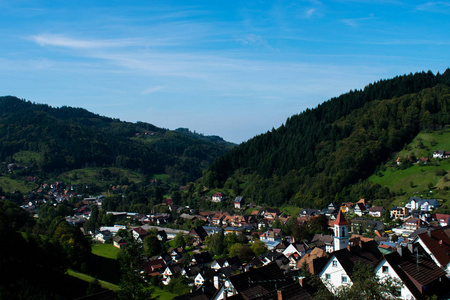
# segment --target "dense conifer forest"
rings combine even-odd
[[[362,90],[354,90],[291,117],[282,126],[255,137],[233,149],[210,165],[201,180],[202,184],[209,188],[219,188],[237,182],[240,188],[239,193],[257,203],[275,206],[288,203],[302,207],[323,207],[331,201],[354,200],[358,197],[379,198],[389,198],[389,189],[364,181],[376,168],[413,139],[422,130],[439,131],[450,123],[450,68],[445,73],[434,75],[431,71],[400,76],[387,80],[381,80],[367,86]]]

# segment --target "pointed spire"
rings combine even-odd
[[[335,225],[348,225],[348,223],[344,216],[344,215],[340,209],[339,212],[334,224]]]

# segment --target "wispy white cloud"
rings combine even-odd
[[[157,87],[152,87],[145,90],[140,93],[143,95],[147,95],[152,94],[159,91],[164,89],[166,87],[162,86],[155,86]]]
[[[356,28],[360,26],[362,22],[369,20],[373,20],[376,18],[374,17],[366,17],[362,18],[355,18],[341,19],[340,21],[346,25],[350,27],[352,27]]]
[[[439,13],[443,13],[450,14],[450,3],[448,2],[436,1],[438,2],[427,2],[423,4],[419,5],[418,5],[416,9],[422,11],[426,11]]]
[[[258,46],[262,46],[270,48],[270,46],[266,40],[260,35],[259,35],[252,33],[244,36],[237,40],[240,42],[244,45],[251,45]]]
[[[28,38],[41,46],[53,46],[70,48],[83,49],[102,48],[121,47],[125,47],[138,44],[140,42],[135,39],[123,39],[101,40],[85,40],[72,38],[64,35],[52,34],[38,34],[40,35],[35,35]]]
[[[316,8],[310,8],[312,9],[308,9],[305,13],[307,18],[311,18],[315,13],[316,12]]]

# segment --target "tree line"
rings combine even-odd
[[[242,195],[258,203],[275,206],[288,202],[300,206],[308,206],[323,207],[331,201],[345,200],[351,193],[363,197],[367,194],[377,197],[389,198],[389,191],[378,185],[364,182],[365,178],[372,174],[376,167],[409,142],[422,130],[439,130],[450,123],[449,105],[450,68],[443,75],[424,72],[400,76],[370,84],[362,90],[351,91],[336,98],[331,99],[313,109],[308,109],[287,119],[286,123],[279,127],[239,145],[213,162],[203,176],[200,183],[209,188],[221,188],[231,179],[244,183],[240,186]]]
[[[198,134],[188,134],[184,132],[177,132],[159,128],[145,122],[130,123],[93,114],[84,109],[68,107],[55,108],[42,104],[37,104],[10,96],[0,97],[0,161],[8,163],[15,163],[14,154],[23,151],[35,152],[39,157],[26,166],[28,174],[38,174],[42,176],[49,173],[57,174],[68,170],[86,167],[103,167],[114,166],[128,169],[148,175],[165,173],[170,175],[174,181],[183,184],[199,177],[202,171],[212,160],[226,152],[233,145],[222,140],[213,139],[209,140]]]

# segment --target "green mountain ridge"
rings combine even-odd
[[[362,90],[350,92],[329,100],[313,109],[309,109],[288,119],[281,127],[260,135],[234,148],[214,162],[205,173],[199,182],[210,189],[220,189],[237,182],[239,186],[239,194],[256,203],[274,206],[289,204],[301,207],[323,207],[333,201],[347,201],[362,198],[374,199],[391,197],[389,189],[366,180],[379,166],[412,140],[421,131],[431,131],[440,130],[450,123],[450,68],[443,75],[424,72],[400,76],[371,84]]]
[[[184,184],[199,177],[203,169],[217,157],[232,148],[233,144],[216,137],[208,138],[202,135],[193,133],[187,134],[160,128],[144,122],[131,123],[100,116],[81,108],[63,107],[57,108],[42,104],[37,104],[10,96],[0,97],[0,160],[6,164],[15,163],[14,156],[25,151],[30,155],[30,161],[23,175],[39,175],[44,177],[48,174],[59,174],[65,171],[87,167],[117,167],[136,171],[149,176],[156,174],[168,174],[173,182]]]

